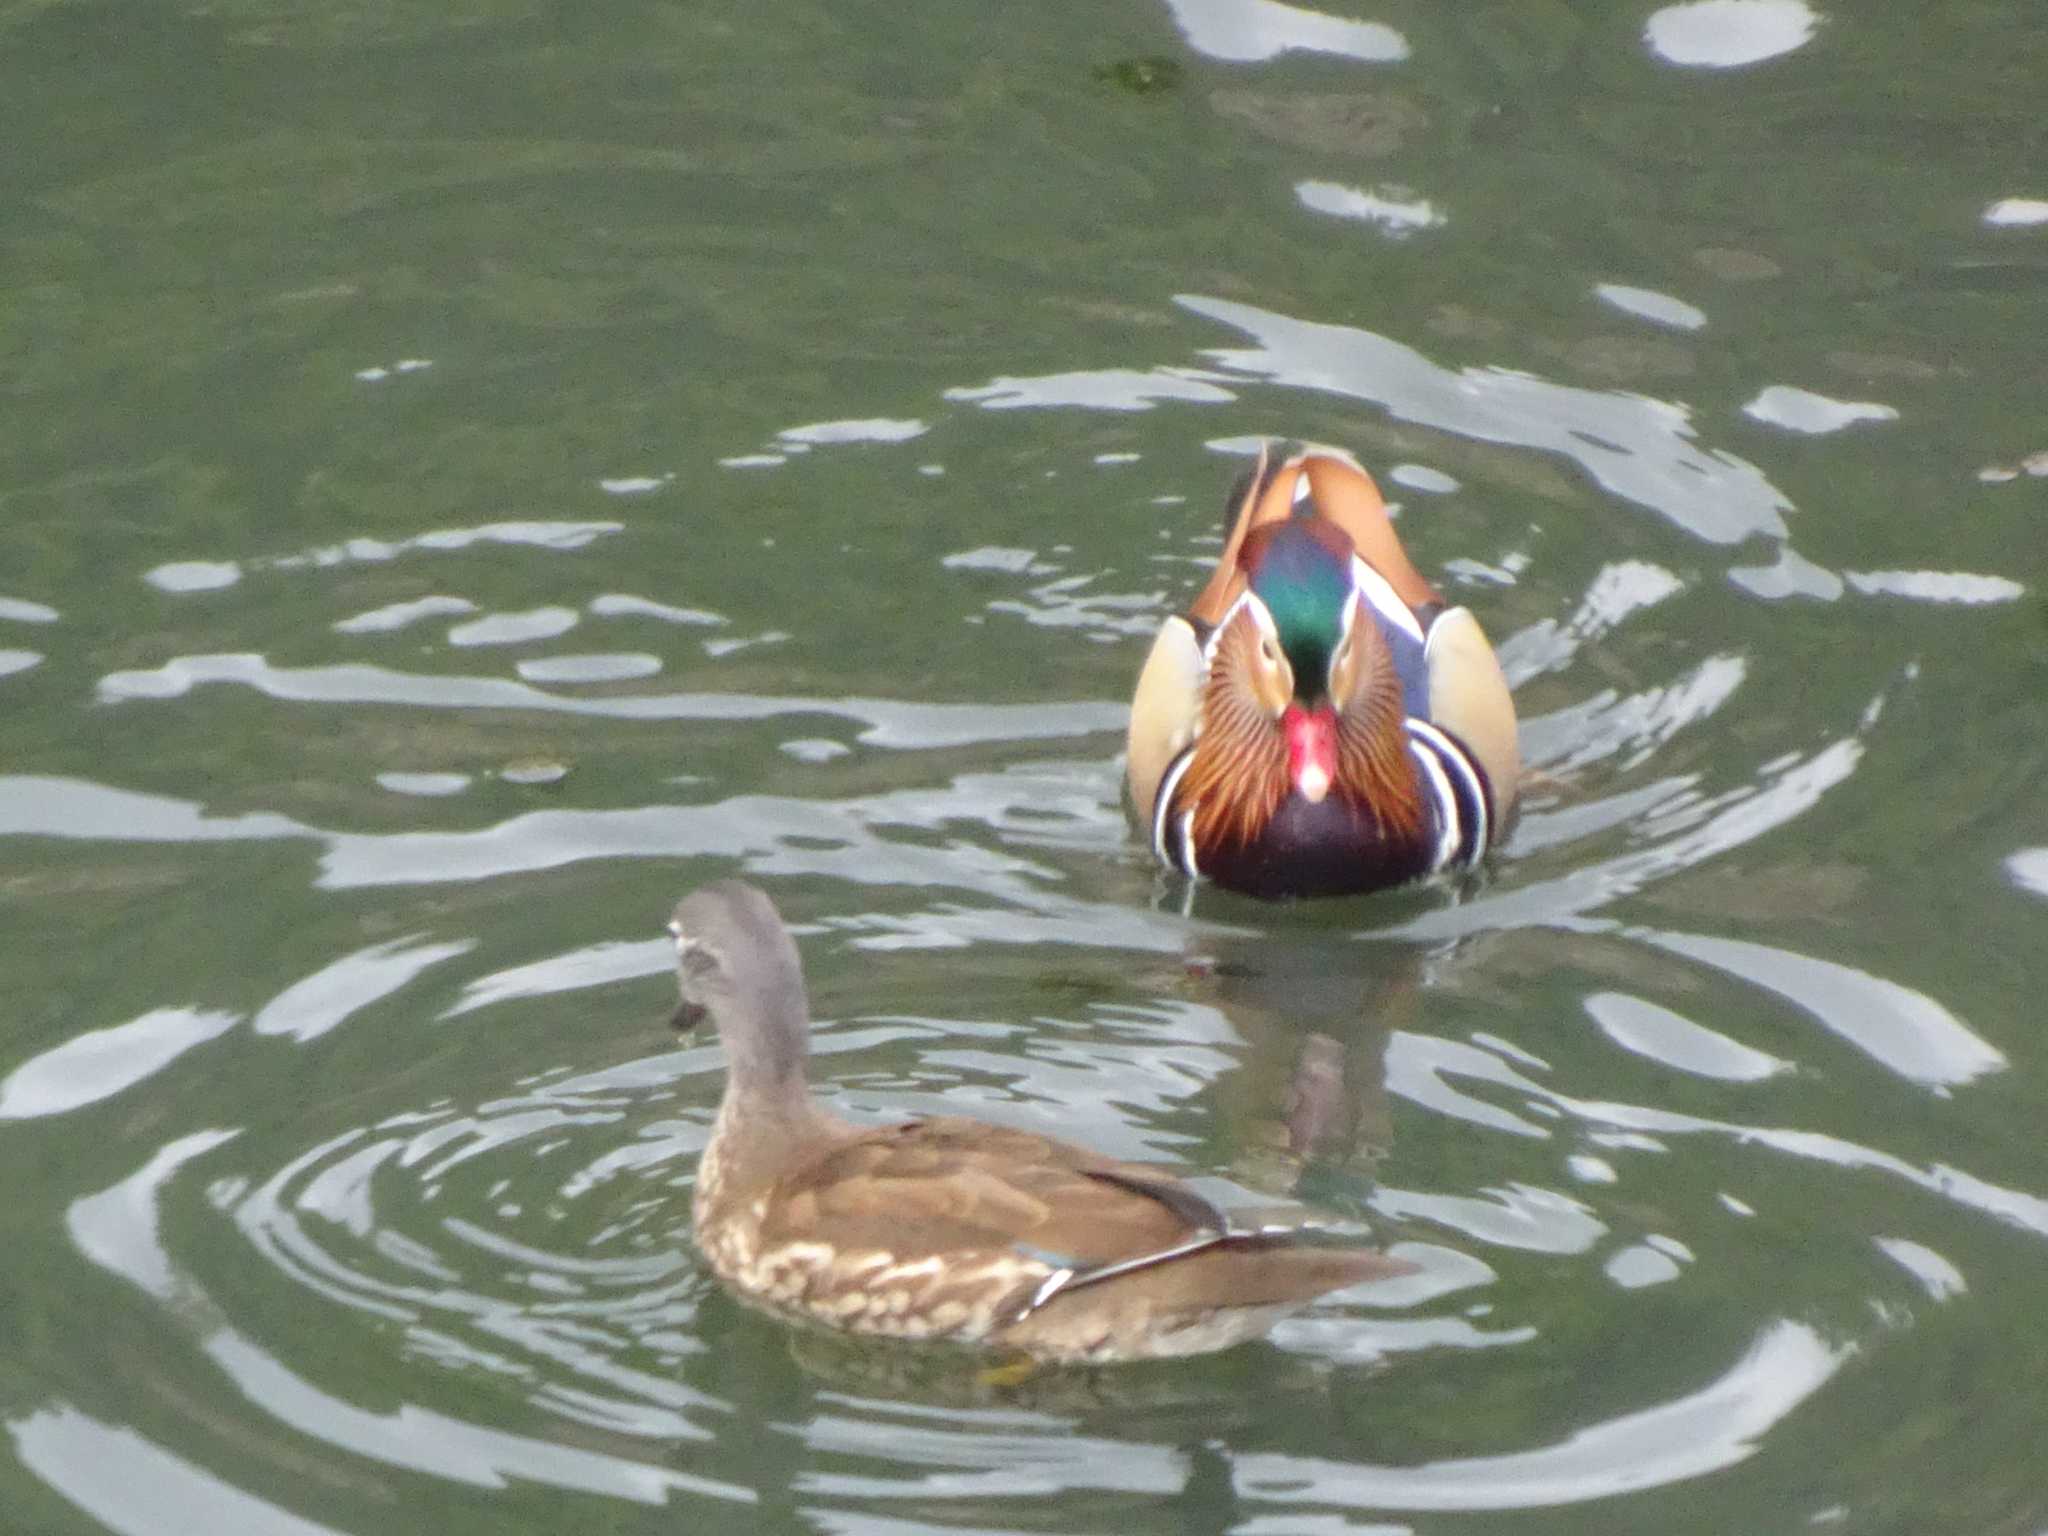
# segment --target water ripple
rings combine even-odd
[[[1214,349],[1207,356],[1233,373],[1379,403],[1395,418],[1485,441],[1553,452],[1575,461],[1609,492],[1661,513],[1695,536],[1714,544],[1732,544],[1755,535],[1783,537],[1789,501],[1756,467],[1724,451],[1706,452],[1694,446],[1686,407],[1641,396],[1561,385],[1520,372],[1490,368],[1445,369],[1408,345],[1357,327],[1303,320],[1230,300],[1183,294],[1177,302],[1193,312],[1242,330],[1258,344],[1255,349]]]
[[[0,1120],[20,1120],[63,1114],[121,1093],[166,1067],[189,1050],[225,1032],[240,1020],[238,1014],[184,1006],[156,1008],[126,1023],[80,1033],[16,1067],[0,1083]]]
[[[1192,49],[1226,63],[1260,62],[1294,50],[1328,54],[1369,62],[1397,62],[1409,56],[1409,46],[1401,33],[1384,24],[1352,20],[1274,0],[1167,0],[1168,6]]]
[[[791,715],[819,715],[849,720],[864,726],[857,739],[867,745],[909,750],[952,748],[982,743],[1042,740],[1123,730],[1127,706],[1102,703],[936,704],[877,699],[806,699],[732,693],[584,696],[559,695],[506,678],[408,673],[362,663],[280,668],[256,653],[178,657],[156,668],[109,673],[99,681],[99,697],[108,702],[175,699],[207,684],[236,684],[284,702],[387,705],[447,709],[505,709],[636,720],[765,720]]]
[[[1303,1503],[1340,1509],[1477,1510],[1544,1507],[1576,1503],[1695,1478],[1742,1461],[1755,1452],[1764,1435],[1829,1381],[1854,1351],[1831,1345],[1804,1323],[1779,1318],[1762,1326],[1742,1354],[1706,1386],[1662,1404],[1589,1424],[1552,1446],[1507,1455],[1450,1459],[1408,1468],[1276,1453],[1240,1456],[1236,1468],[1240,1489],[1247,1497],[1270,1496],[1297,1510]]]
[[[58,1401],[6,1422],[22,1464],[68,1501],[121,1536],[155,1536],[167,1529],[232,1531],[253,1536],[343,1536],[333,1528],[302,1517],[233,1486],[213,1472],[161,1448],[128,1427],[111,1424]]]
[[[677,1322],[676,1258],[634,1253],[602,1260],[555,1254],[496,1237],[473,1222],[440,1223],[439,1231],[498,1262],[514,1259],[533,1273],[500,1280],[500,1294],[465,1289],[457,1280],[475,1267],[438,1260],[433,1236],[386,1231],[370,1192],[381,1170],[415,1165],[415,1185],[438,1184],[470,1158],[525,1144],[547,1128],[614,1121],[615,1110],[573,1113],[582,1086],[562,1084],[533,1096],[521,1107],[461,1126],[470,1143],[451,1158],[446,1124],[365,1143],[355,1132],[308,1151],[251,1189],[242,1180],[216,1180],[217,1197],[249,1238],[285,1272],[331,1301],[431,1333],[424,1353],[434,1359],[491,1357],[488,1342],[472,1353],[458,1344],[459,1331],[515,1346],[533,1359],[636,1398],[612,1405],[609,1418],[666,1439],[707,1437],[693,1417],[706,1401],[665,1375],[631,1367],[597,1344],[614,1329],[672,1332]],[[165,1245],[160,1211],[167,1186],[180,1169],[235,1143],[235,1133],[215,1131],[188,1136],[161,1149],[134,1176],[72,1203],[65,1222],[81,1254],[161,1301],[173,1304],[205,1353],[245,1399],[285,1425],[368,1459],[479,1487],[498,1488],[522,1481],[658,1505],[679,1492],[725,1500],[751,1501],[750,1491],[644,1460],[495,1428],[410,1402],[390,1411],[368,1410],[326,1391],[229,1323]],[[555,1380],[545,1399],[589,1421],[606,1401],[606,1390]],[[569,1277],[600,1290],[563,1304],[563,1286],[535,1283],[538,1276]],[[361,1242],[355,1257],[334,1251],[312,1233],[315,1225]],[[498,1368],[527,1376],[534,1369],[497,1354]],[[431,1162],[418,1154],[429,1145],[441,1153]]]

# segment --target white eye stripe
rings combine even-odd
[[[1217,648],[1241,613],[1249,615],[1256,630],[1262,638],[1272,638],[1277,641],[1277,627],[1264,603],[1248,589],[1242,592],[1211,630],[1203,645],[1202,651],[1205,662],[1213,662]]]

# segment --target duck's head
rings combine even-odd
[[[808,1007],[799,954],[773,903],[758,887],[728,879],[694,891],[679,903],[667,927],[676,948],[680,1000],[671,1022],[685,1034],[696,1031],[708,1016],[719,1032],[736,1086],[800,1078],[808,1035]]]
[[[1323,799],[1336,775],[1338,722],[1378,673],[1372,665],[1379,630],[1365,615],[1353,568],[1353,544],[1341,528],[1326,519],[1301,513],[1254,529],[1246,539],[1241,559],[1248,579],[1247,606],[1262,633],[1251,663],[1253,691],[1285,737],[1291,787],[1312,804]]]

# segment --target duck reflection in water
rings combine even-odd
[[[1385,1056],[1391,1033],[1413,1019],[1427,955],[1413,946],[1361,942],[1350,927],[1332,927],[1329,909],[1317,909],[1312,927],[1273,927],[1256,936],[1222,936],[1188,960],[1201,996],[1223,1013],[1246,1045],[1245,1067],[1218,1080],[1213,1089],[1219,1122],[1240,1148],[1231,1164],[1244,1183],[1275,1195],[1299,1199],[1328,1212],[1356,1218],[1364,1216],[1378,1165],[1391,1148],[1393,1124],[1385,1086]]]

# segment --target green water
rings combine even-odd
[[[8,1166],[0,1526],[39,1532],[1241,1532],[2039,1532],[2048,1528],[2041,995],[2048,986],[2048,409],[2048,20],[2031,4],[1406,4],[1322,14],[1256,0],[1009,6],[223,0],[185,7],[0,3],[0,1153]],[[1298,1200],[1414,1259],[1416,1278],[1346,1293],[1223,1357],[987,1387],[915,1356],[796,1342],[711,1288],[685,1240],[690,1179],[721,1084],[715,1050],[674,1045],[661,921],[682,889],[741,871],[798,923],[820,1023],[817,1081],[850,1114],[966,1111],[1174,1164],[1248,1206]],[[1122,707],[1151,629],[1200,582],[1237,457],[1262,433],[1343,443],[1380,474],[1418,564],[1481,615],[1512,675],[1537,780],[1515,841],[1472,886],[1289,909],[1185,890],[1150,869],[1118,806]],[[1304,1158],[1283,1109],[1303,1082],[1331,1088]]]

